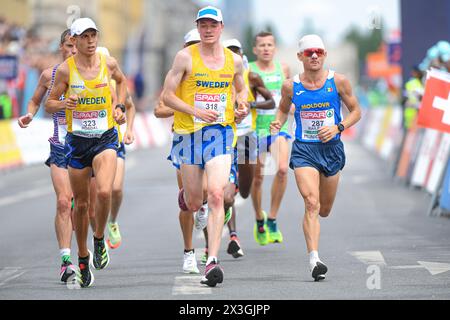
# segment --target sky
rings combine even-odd
[[[316,30],[321,31],[324,40],[332,44],[336,44],[350,27],[351,25],[355,25],[364,30],[370,31],[370,27],[377,27],[380,15],[385,22],[385,31],[395,30],[400,28],[400,0],[280,0],[242,0],[243,1],[253,1],[253,20],[256,28],[263,28],[269,22],[274,25],[283,43],[287,45],[295,45],[298,41],[306,21],[309,21],[308,25],[312,24]],[[197,2],[202,5],[213,5],[222,6],[226,0],[211,0],[207,1],[199,0]]]

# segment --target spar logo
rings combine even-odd
[[[105,110],[103,110],[99,112],[99,117],[101,118],[105,118],[107,114]]]
[[[316,112],[302,112],[301,114],[301,118],[304,119],[313,119],[311,120],[320,119],[324,119],[329,116],[327,116],[327,112],[323,111],[320,111]]]
[[[334,113],[333,110],[328,110],[326,113],[327,118],[331,118],[334,117]]]
[[[225,94],[221,94],[220,97],[220,101],[222,102],[226,102],[226,99],[227,95]]]
[[[97,118],[99,117],[99,113],[98,111],[84,112],[78,112],[74,111],[73,114],[73,118],[78,119],[90,119]],[[102,112],[104,112],[103,110]]]
[[[195,94],[195,100],[200,102],[204,102],[215,103],[223,101],[222,98],[223,94],[219,95],[215,94]],[[226,97],[225,98],[226,100]]]

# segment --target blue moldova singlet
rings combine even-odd
[[[330,70],[326,81],[324,85],[321,89],[313,90],[309,90],[304,87],[300,81],[300,76],[296,75],[293,80],[293,95],[292,102],[295,106],[295,114],[296,128],[295,132],[296,140],[307,143],[322,143],[318,137],[318,130],[324,126],[331,126],[339,124],[342,120],[341,107],[341,99],[339,95],[335,84],[334,77],[335,72]],[[340,140],[340,134],[338,134],[330,141],[336,141]]]

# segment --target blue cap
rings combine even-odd
[[[212,6],[208,6],[203,8],[198,11],[197,17],[195,21],[197,21],[201,19],[210,19],[214,20],[218,22],[223,22],[223,18],[221,10]]]

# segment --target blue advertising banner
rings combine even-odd
[[[443,183],[441,195],[439,203],[441,208],[447,211],[450,211],[450,160],[449,163],[446,168],[444,181]]]
[[[0,79],[11,80],[11,79],[15,79],[17,77],[18,69],[18,59],[16,56],[6,55],[0,55]]]

